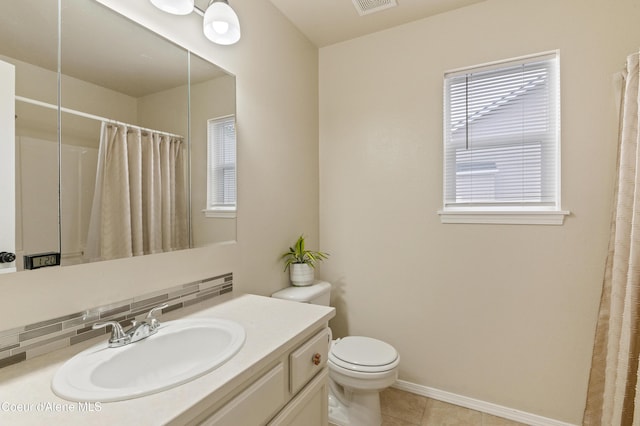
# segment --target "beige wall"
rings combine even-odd
[[[137,98],[137,119],[136,124],[148,128],[181,135],[187,137],[189,129],[188,127],[189,93],[188,85],[185,85],[154,93]]]
[[[232,4],[239,14],[243,28],[243,39],[235,46],[216,46],[204,39],[201,28],[202,20],[200,16],[177,17],[161,13],[147,1],[101,0],[106,4],[123,11],[172,40],[190,48],[203,57],[215,62],[237,76],[238,161],[239,183],[238,242],[172,253],[58,268],[47,268],[0,276],[0,323],[4,329],[56,316],[201,278],[231,271],[235,274],[233,283],[239,291],[268,294],[286,285],[287,278],[277,257],[302,231],[317,245],[318,239],[318,167],[317,50],[267,0],[239,1]]]
[[[402,355],[400,379],[575,424],[581,422],[607,243],[615,173],[616,133],[613,75],[622,69],[626,56],[640,45],[640,6],[637,1],[561,0],[490,0],[466,8],[320,49],[320,248],[333,256],[322,268],[323,277],[337,285],[333,300],[339,311],[332,325],[336,334],[364,334],[388,340]],[[442,135],[443,73],[447,70],[555,49],[560,49],[562,105],[562,207],[573,212],[563,226],[473,225],[442,225],[436,213],[442,202]]]

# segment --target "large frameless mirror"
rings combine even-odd
[[[216,155],[210,151],[218,139],[211,123],[223,117],[235,117],[235,78],[221,69],[94,1],[65,0],[61,1],[61,30],[58,38],[58,3],[25,0],[0,6],[0,60],[15,66],[15,223],[16,268],[23,269],[23,255],[53,252],[61,253],[61,265],[67,265],[175,250],[236,239],[235,198],[235,131],[233,135],[233,167],[221,176],[214,168]],[[233,192],[223,192],[223,200],[233,199],[233,204],[209,204],[216,185],[225,186],[233,185]],[[58,39],[61,47],[58,63]]]

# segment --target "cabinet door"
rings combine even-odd
[[[221,409],[200,424],[208,426],[251,426],[264,425],[286,401],[285,388],[285,371],[281,362],[234,398]]]
[[[324,368],[280,413],[269,423],[269,426],[328,426],[328,369]]]

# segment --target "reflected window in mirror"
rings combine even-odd
[[[232,115],[208,120],[207,138],[208,156],[207,205],[205,211],[206,217],[224,217],[233,218],[236,214],[236,143],[235,116]]]
[[[192,247],[200,247],[208,245],[213,241],[217,242],[236,241],[236,234],[238,206],[236,205],[234,211],[218,214],[212,217],[208,215],[210,179],[211,174],[209,142],[210,134],[209,128],[211,120],[226,118],[231,118],[234,125],[232,129],[235,130],[236,106],[236,86],[235,77],[221,70],[199,56],[191,53],[190,68],[191,81],[190,102],[191,172],[191,203],[192,243]],[[234,137],[233,150],[233,164],[234,190],[236,189],[235,184],[236,145],[237,133]],[[234,191],[234,198],[238,194]]]

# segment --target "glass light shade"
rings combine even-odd
[[[212,42],[223,45],[230,45],[235,43],[239,40],[241,35],[238,17],[234,11],[225,0],[220,1],[216,1],[208,7],[205,13],[203,21],[203,31],[206,37]]]
[[[177,15],[188,15],[193,11],[194,7],[194,0],[150,0],[153,5],[163,11],[169,13]]]

